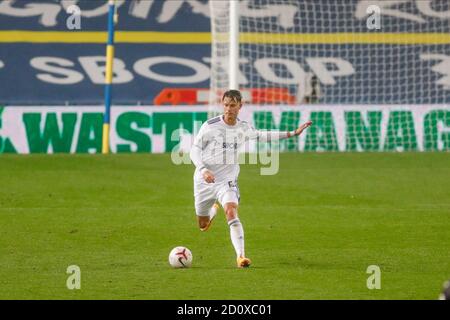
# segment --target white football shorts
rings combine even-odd
[[[217,199],[222,206],[222,207],[227,203],[234,203],[239,204],[240,199],[240,195],[238,186],[236,182],[230,181],[229,182],[213,183],[209,184],[205,182],[200,182],[194,181],[194,188],[195,208],[197,216],[209,216],[209,211]]]

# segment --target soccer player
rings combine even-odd
[[[190,157],[196,168],[194,175],[194,186],[195,208],[200,230],[205,231],[210,227],[219,207],[216,203],[217,200],[223,207],[230,230],[230,235],[237,257],[237,266],[241,268],[250,266],[251,260],[245,256],[244,245],[244,230],[238,216],[238,206],[240,198],[237,181],[240,170],[238,160],[238,150],[250,139],[268,142],[300,135],[312,122],[308,121],[292,132],[270,131],[262,131],[254,129],[249,123],[239,120],[238,115],[242,105],[242,96],[238,90],[229,90],[224,93],[222,99],[224,110],[222,115],[212,118],[202,125],[191,149]]]

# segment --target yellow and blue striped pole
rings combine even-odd
[[[114,51],[114,20],[118,20],[115,16],[115,0],[108,0],[109,7],[108,24],[108,38],[106,54],[106,63],[105,86],[105,108],[103,126],[102,153],[103,154],[109,154],[109,140],[110,118],[111,101],[112,89],[113,69]]]

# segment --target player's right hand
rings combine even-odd
[[[212,172],[206,169],[202,173],[204,180],[208,183],[213,183],[215,182],[215,178]]]

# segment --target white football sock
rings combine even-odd
[[[230,228],[230,232],[231,240],[236,252],[237,257],[241,257],[239,256],[245,257],[244,246],[244,234],[243,227],[238,217],[234,219],[229,221],[228,224]]]

